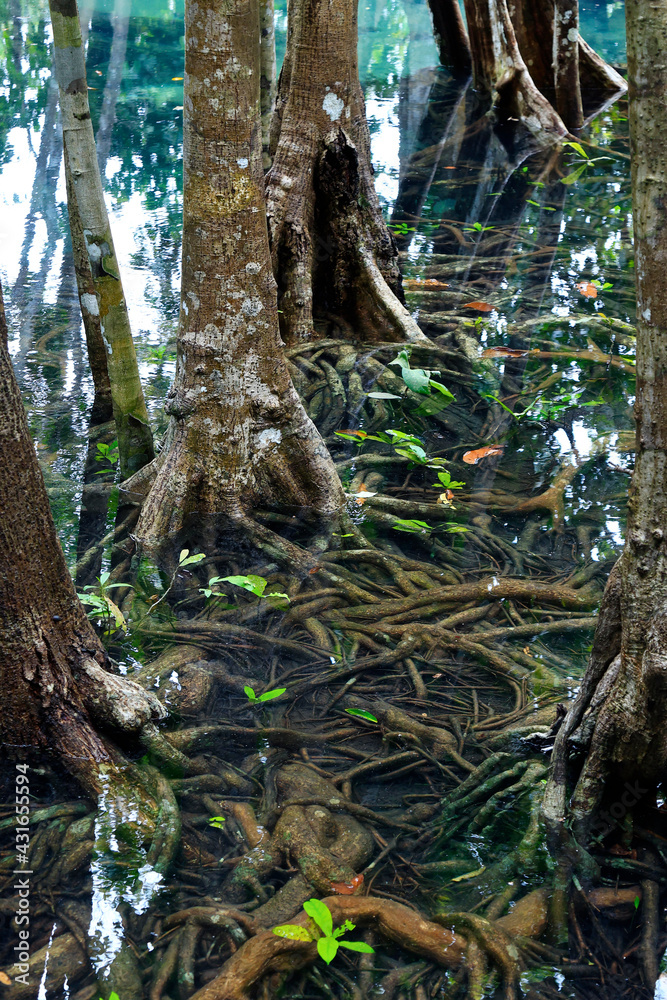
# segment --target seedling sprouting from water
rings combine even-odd
[[[258,696],[255,692],[253,688],[249,686],[245,686],[244,691],[251,705],[264,703],[277,698],[281,696],[288,689],[284,688],[273,689],[264,692]]]
[[[304,909],[310,920],[309,925],[305,927],[294,924],[281,925],[274,928],[273,933],[280,937],[308,942],[316,941],[318,954],[328,965],[333,961],[340,947],[356,952],[368,954],[374,953],[374,949],[363,941],[344,941],[340,940],[343,934],[354,929],[355,925],[347,920],[339,927],[334,929],[331,911],[322,901],[312,898],[304,903]]]
[[[222,829],[226,819],[222,816],[214,816],[209,818],[208,825],[216,829]]]

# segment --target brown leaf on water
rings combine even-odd
[[[577,283],[576,288],[584,297],[594,299],[598,297],[598,290],[596,286],[590,282],[584,281]]]
[[[448,288],[448,284],[432,278],[420,279],[422,278],[415,278],[413,279],[405,279],[403,282],[403,286],[405,290],[440,290]]]
[[[498,346],[485,349],[482,353],[482,358],[511,357],[515,358],[527,356],[531,352],[528,350],[514,349],[503,346]]]
[[[483,312],[488,312],[493,311],[496,307],[487,302],[481,301],[474,301],[464,304],[463,308],[471,308]]]
[[[470,464],[476,464],[481,460],[487,457],[501,455],[503,452],[503,445],[491,445],[475,450],[469,451],[463,454],[462,458],[465,463]]]
[[[350,895],[354,894],[359,886],[363,885],[364,878],[363,874],[359,874],[352,877],[349,882],[341,883],[331,883],[332,890],[337,894]]]

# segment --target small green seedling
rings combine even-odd
[[[288,689],[284,688],[273,689],[265,692],[258,696],[251,686],[245,686],[244,691],[251,705],[264,703],[277,698],[281,696]]]
[[[348,708],[344,710],[352,716],[361,718],[371,722],[377,724],[378,721],[376,717],[369,712],[365,710],[352,708]]]
[[[109,571],[104,571],[99,576],[97,585],[88,585],[83,588],[84,593],[78,593],[80,602],[92,609],[86,614],[91,620],[100,619],[108,619],[106,633],[111,631],[111,620],[113,619],[116,628],[126,628],[126,621],[123,614],[118,606],[107,594],[107,586],[110,576]],[[111,583],[114,588],[128,587],[132,585],[124,583]]]
[[[214,816],[209,818],[208,825],[216,829],[222,829],[226,819],[222,816]]]
[[[113,466],[119,461],[119,455],[118,442],[117,439],[108,444],[99,441],[96,446],[97,452],[95,459],[97,462],[108,461]],[[108,469],[103,469],[95,475],[102,475],[109,471]]]
[[[343,934],[354,929],[355,925],[347,920],[339,927],[334,930],[332,915],[328,907],[322,901],[312,898],[304,903],[304,909],[310,920],[310,926],[306,927],[293,924],[288,924],[275,927],[273,933],[283,938],[308,942],[316,941],[318,954],[328,965],[333,961],[340,947],[359,953],[374,954],[374,948],[362,941],[339,941]]]
[[[470,226],[464,227],[464,232],[478,232],[480,233],[493,230],[496,227],[490,226],[485,226],[480,222],[474,222]]]
[[[120,1000],[119,996],[118,995],[114,990],[109,996],[108,1000]],[[100,996],[99,1000],[104,1000]]]
[[[404,236],[411,232],[415,232],[415,227],[408,226],[406,222],[400,222],[398,223],[389,223],[388,228],[392,231],[394,235]]]
[[[398,365],[401,370],[401,377],[408,388],[417,393],[430,395],[431,389],[437,389],[449,403],[455,400],[454,395],[441,383],[432,379],[432,375],[440,372],[410,367],[410,356],[407,349],[402,349],[396,358],[389,362],[390,365]]]
[[[453,481],[449,472],[445,471],[438,472],[438,483],[433,484],[433,486],[443,487],[452,490],[457,490],[464,487],[465,483],[461,481]]]

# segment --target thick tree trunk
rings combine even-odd
[[[455,77],[465,78],[469,77],[472,69],[472,60],[470,47],[458,0],[428,0],[433,20],[434,35],[439,50],[440,64],[450,69]]]
[[[565,125],[552,106],[538,90],[525,63],[518,45],[506,0],[465,0],[465,6],[473,65],[473,85],[482,95],[488,95],[496,106],[500,119],[516,119],[522,122],[538,142],[549,144],[564,136],[567,132]]]
[[[267,202],[274,270],[278,282],[281,331],[288,344],[314,337],[314,316],[336,314],[351,325],[360,338],[385,341],[424,340],[423,335],[403,304],[397,250],[385,224],[374,187],[370,157],[370,139],[358,73],[356,4],[351,0],[294,0],[289,7],[287,52],[280,79],[272,132],[273,165],[267,179]]]
[[[100,772],[115,773],[117,756],[95,731],[95,725],[135,732],[146,722],[165,713],[155,698],[134,683],[106,672],[107,657],[76,595],[56,533],[21,398],[7,349],[7,330],[0,289],[0,522],[0,736],[6,752],[15,757],[36,750],[52,750],[90,793],[99,793]]]
[[[136,471],[153,458],[152,437],[129,322],[126,304],[104,199],[89,108],[82,40],[76,0],[51,0],[50,6],[54,40],[56,72],[59,88],[64,144],[71,171],[73,200],[69,213],[78,215],[85,242],[95,289],[95,300],[82,299],[82,310],[98,314],[101,332],[107,346],[107,363],[112,393],[114,416],[117,424],[121,471],[124,477]]]
[[[337,512],[342,501],[341,487],[328,452],[303,407],[290,380],[279,337],[275,285],[268,242],[261,157],[258,0],[238,0],[223,14],[214,0],[186,6],[185,22],[183,270],[176,378],[165,407],[172,417],[165,445],[156,462],[157,476],[141,515],[136,534],[150,550],[162,550],[166,545],[199,543],[211,551],[220,535],[242,529],[257,534],[248,514],[256,507],[306,508],[327,519]]]
[[[555,744],[553,772],[545,797],[544,814],[556,830],[563,827],[567,811],[567,764],[571,737],[589,750],[568,807],[576,834],[585,840],[593,823],[600,823],[599,808],[604,796],[613,802],[611,816],[623,815],[628,805],[624,798],[619,807],[618,780],[638,783],[633,803],[649,805],[655,784],[664,778],[667,761],[667,535],[667,290],[664,277],[667,260],[667,148],[663,139],[667,130],[667,7],[649,0],[626,0],[633,205],[637,292],[637,342],[636,461],[629,506],[626,548],[607,586],[589,667],[578,696],[560,730]]]

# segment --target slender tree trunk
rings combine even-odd
[[[134,472],[153,458],[152,437],[131,334],[127,309],[104,200],[87,95],[85,66],[76,0],[51,0],[50,7],[54,37],[56,72],[59,87],[64,143],[71,171],[74,202],[70,204],[70,212],[78,214],[84,236],[94,284],[101,332],[107,348],[107,361],[119,444],[121,471],[124,476]],[[88,311],[96,309],[90,300]]]
[[[554,23],[553,55],[554,80],[556,99],[556,107],[560,116],[570,130],[581,128],[584,120],[579,71],[579,0],[556,0],[554,7],[555,12]]]
[[[45,488],[7,348],[7,328],[0,289],[0,523],[0,643],[0,740],[11,755],[24,754],[28,746],[57,753],[90,794],[99,792],[100,771],[115,772],[119,757],[99,736],[94,725],[137,731],[145,722],[164,714],[156,699],[134,683],[106,672],[107,657],[76,595],[56,533]]]
[[[282,337],[289,343],[314,337],[314,316],[337,314],[352,325],[359,337],[374,340],[424,340],[423,335],[404,306],[395,245],[384,222],[373,183],[369,135],[357,64],[357,17],[355,0],[293,0],[289,7],[287,53],[281,74],[272,131],[273,165],[267,177],[267,202],[274,269],[278,282]]]
[[[655,784],[663,779],[667,762],[667,547],[667,288],[664,275],[667,258],[667,147],[664,140],[667,129],[667,6],[650,0],[626,0],[633,206],[637,293],[637,342],[636,461],[630,498],[625,550],[610,578],[601,610],[590,662],[579,693],[558,734],[554,750],[552,775],[545,796],[544,813],[556,831],[562,830],[569,811],[577,837],[584,840],[594,825],[602,826],[599,809],[603,799],[616,803],[620,781],[631,780],[639,788],[632,805],[650,805]],[[568,807],[568,759],[572,739],[589,748]]]
[[[78,212],[73,209],[69,214],[72,249],[77,287],[86,340],[89,361],[95,392],[91,418],[91,425],[105,423],[113,418],[113,404],[112,391],[107,363],[107,350],[102,333],[97,297],[84,234]],[[68,204],[74,207],[76,203],[68,155],[65,149],[64,161]]]
[[[186,4],[185,21],[183,266],[176,378],[165,407],[172,417],[165,444],[156,462],[157,477],[144,506],[136,534],[150,550],[197,542],[212,552],[221,534],[242,530],[255,537],[258,529],[249,516],[256,507],[307,508],[328,519],[338,511],[343,497],[331,458],[290,382],[279,335],[276,296],[267,232],[262,165],[259,66],[259,0],[237,0],[222,12],[215,0]]]
[[[433,24],[435,39],[439,50],[440,64],[450,69],[455,77],[465,78],[469,77],[472,69],[472,58],[468,38],[458,0],[429,0],[429,6],[433,19]]]

